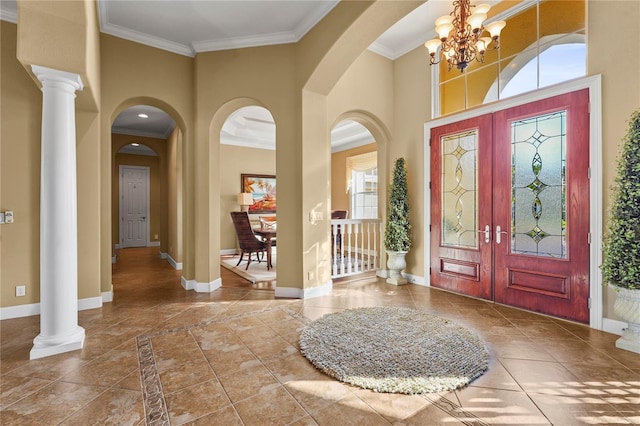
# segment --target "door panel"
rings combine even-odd
[[[431,281],[434,286],[486,299],[491,299],[491,252],[490,237],[491,209],[485,209],[481,207],[491,203],[491,116],[488,115],[433,129],[431,136],[431,156],[437,161],[432,161],[431,178],[432,194],[439,194],[432,201],[431,208],[432,238]],[[487,184],[479,185],[479,181]]]
[[[431,285],[445,289],[555,316],[588,323],[589,269],[589,190],[588,173],[589,133],[588,90],[582,90],[432,129],[431,134]]]
[[[501,244],[495,243],[494,274],[495,301],[560,317],[585,322],[589,320],[588,301],[589,291],[588,278],[589,256],[588,234],[589,230],[588,133],[589,126],[588,107],[588,90],[582,90],[495,113],[494,133],[498,142],[494,146],[496,158],[510,158],[512,161],[498,162],[494,170],[494,180],[505,183],[494,188],[494,226],[503,229]]]
[[[147,243],[148,192],[149,173],[147,168],[122,167],[122,184],[123,192],[121,200],[122,204],[121,230],[123,247],[145,247]]]

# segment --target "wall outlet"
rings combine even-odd
[[[158,240],[156,239],[158,239],[158,234],[154,234],[154,239]]]
[[[309,271],[308,274],[308,280],[313,280],[315,277],[315,273],[313,271]]]
[[[5,214],[5,223],[9,224],[13,223],[14,219],[13,218],[13,211],[6,211]]]
[[[26,286],[24,285],[19,285],[17,286],[16,287],[16,297],[21,297],[26,295]]]

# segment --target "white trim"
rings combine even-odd
[[[114,246],[114,247],[116,250],[121,248],[119,243],[116,243]]]
[[[618,335],[623,335],[623,329],[628,327],[627,323],[621,321],[608,318],[603,318],[602,325],[602,331],[603,331]]]
[[[30,304],[25,304],[0,308],[0,320],[26,317],[36,315],[40,315],[40,303],[34,303]],[[104,299],[106,295],[112,292],[105,292],[101,296],[79,299],[78,300],[78,311],[100,308],[105,300]],[[112,298],[112,293],[111,296],[106,296]]]
[[[78,301],[78,310],[80,311],[99,308],[102,307],[103,300],[102,299],[102,295],[100,295],[100,296],[88,298],[80,299]]]
[[[184,276],[180,278],[182,287],[186,290],[193,290],[198,293],[209,293],[214,291],[221,287],[222,283],[221,277],[215,280],[208,283],[202,282],[198,282],[194,280],[187,280]]]
[[[113,301],[113,291],[109,291],[107,292],[102,292],[102,302],[105,303],[109,303]]]
[[[117,257],[115,254],[113,257],[112,255],[111,262],[113,264],[117,263]]]
[[[430,245],[431,237],[429,229],[430,219],[430,194],[428,187],[430,176],[430,150],[429,146],[430,132],[432,128],[499,111],[532,102],[584,89],[589,89],[590,115],[589,165],[591,174],[589,185],[590,203],[590,232],[592,237],[590,249],[590,265],[589,269],[591,306],[590,313],[590,327],[601,330],[603,326],[603,302],[602,277],[599,266],[602,262],[603,219],[602,214],[603,209],[602,188],[602,114],[601,75],[594,75],[577,79],[547,87],[482,106],[453,115],[439,118],[424,124],[424,156],[425,174],[424,178],[425,186],[424,223],[426,224],[424,233],[425,249],[425,277],[429,277],[430,253]]]
[[[161,252],[159,253],[160,259],[167,259],[168,254],[165,252]]]
[[[235,249],[226,249],[220,250],[220,255],[233,255],[237,254],[238,250],[234,248]]]
[[[7,10],[7,6],[0,8],[0,20],[9,22],[15,24],[17,24],[18,18],[18,14],[16,9],[16,11],[12,10]]]
[[[422,286],[428,286],[425,281],[425,278],[417,275],[409,274],[402,272],[402,276],[408,281],[408,283],[414,284]]]
[[[158,247],[160,246],[160,242],[158,241],[153,241],[155,242],[149,241],[147,243],[147,247]]]
[[[166,254],[164,254],[168,262],[173,268],[177,270],[181,270],[183,269],[183,265],[182,262],[176,262],[170,255]]]
[[[320,286],[306,289],[295,288],[289,287],[280,287],[276,286],[275,291],[275,298],[282,298],[307,299],[323,296],[328,294],[332,291],[333,285],[332,279]]]

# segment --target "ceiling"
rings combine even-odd
[[[169,0],[97,0],[101,32],[187,56],[193,56],[197,53],[235,48],[297,42],[337,4],[337,0]],[[450,12],[452,0],[429,0],[386,31],[370,46],[370,50],[393,60],[412,50],[436,35],[433,26],[424,24],[434,22],[436,17]],[[220,142],[275,150],[275,126],[269,112],[260,107],[249,107],[238,111],[231,116],[223,129]],[[141,105],[124,110],[113,123],[113,132],[142,136],[166,138],[176,124],[165,112],[149,106]],[[372,141],[371,135],[356,122],[340,123],[332,132],[333,151]],[[17,4],[15,0],[0,0],[0,19],[17,23]],[[137,118],[142,111],[148,115],[148,119]]]

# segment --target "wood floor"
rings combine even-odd
[[[101,308],[79,312],[79,322],[87,333],[84,349],[30,362],[28,358],[33,339],[39,333],[39,316],[1,321],[0,370],[1,374],[0,421],[2,425],[176,424],[231,425],[429,425],[479,424],[514,425],[640,424],[640,356],[614,347],[616,336],[583,326],[415,285],[394,287],[375,277],[335,283],[331,295],[305,300],[275,299],[273,290],[255,288],[248,282],[222,267],[223,288],[207,294],[184,290],[180,284],[181,273],[159,258],[158,248],[121,249],[113,269],[114,299]],[[319,372],[299,353],[297,339],[305,318],[313,320],[327,313],[363,306],[405,306],[449,318],[479,334],[491,354],[490,370],[466,388],[440,394],[420,395],[381,394],[345,385]]]

